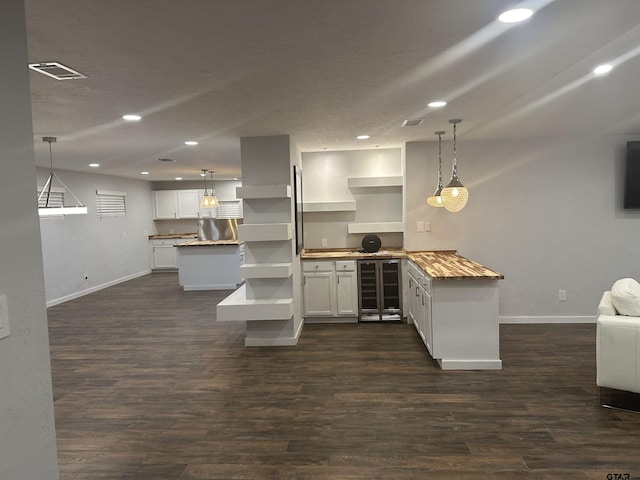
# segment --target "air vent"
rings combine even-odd
[[[423,121],[423,119],[416,119],[412,120],[405,120],[402,125],[402,127],[406,127],[419,126]]]
[[[58,62],[45,62],[41,63],[37,63],[29,64],[29,68],[33,70],[58,80],[77,79],[87,78],[88,77]]]
[[[159,158],[158,161],[167,163],[171,163],[175,162],[175,160],[167,158]]]

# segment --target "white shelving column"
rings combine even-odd
[[[273,346],[296,345],[303,324],[298,303],[300,296],[299,259],[296,255],[294,236],[294,211],[292,189],[292,175],[293,159],[288,135],[267,137],[241,137],[241,154],[243,186],[237,188],[236,196],[243,199],[243,223],[238,230],[239,239],[245,241],[245,264],[240,268],[246,283],[217,305],[217,321],[246,321],[245,346]]]

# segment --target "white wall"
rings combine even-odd
[[[104,175],[56,170],[56,174],[88,208],[88,215],[69,215],[65,217],[45,218],[40,219],[47,304],[50,306],[150,272],[148,235],[156,233],[153,221],[151,184],[145,181]],[[126,216],[99,218],[96,213],[96,189],[126,192]],[[38,168],[38,186],[43,185],[48,175],[48,170]],[[55,165],[55,143],[53,155]]]
[[[7,297],[11,336],[0,340],[0,479],[5,480],[43,479],[52,480],[59,478],[56,456],[56,446],[41,248],[35,191],[36,185],[31,118],[24,5],[22,0],[4,0],[0,5],[0,63],[3,67],[0,77],[0,197],[0,294]]]
[[[403,163],[401,148],[340,151],[306,152],[302,154],[303,184],[303,196],[305,202],[332,201],[356,201],[356,210],[336,212],[304,212],[304,248],[323,248],[322,239],[326,239],[326,248],[358,248],[362,246],[362,239],[365,234],[348,234],[347,229],[350,223],[368,222],[401,221],[403,217],[402,205],[403,195],[401,188],[391,187],[349,189],[347,183],[348,177],[391,176],[403,176]],[[383,247],[402,247],[403,243],[402,233],[379,233]]]
[[[407,181],[405,248],[409,250],[457,249],[460,254],[500,271],[506,278],[500,282],[500,313],[503,321],[593,321],[600,296],[616,279],[628,276],[640,279],[640,211],[624,211],[621,206],[624,151],[627,138],[609,137],[585,139],[472,142],[458,138],[458,168],[460,179],[470,189],[470,199],[464,211],[453,213],[427,206],[424,201],[435,189],[437,182],[437,142],[415,142],[406,144]],[[451,142],[443,142],[443,182],[447,183],[451,174]],[[431,232],[418,233],[415,226],[418,219],[431,222]],[[558,301],[559,289],[567,290],[567,302]]]

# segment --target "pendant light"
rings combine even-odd
[[[446,132],[442,131],[435,132],[435,135],[438,135],[438,183],[437,188],[433,195],[427,198],[426,203],[431,206],[436,207],[444,207],[442,199],[441,194],[443,187],[442,181],[441,166],[441,137]]]
[[[211,207],[210,202],[210,198],[208,195],[206,179],[206,177],[208,170],[206,169],[202,169],[202,175],[204,178],[204,195],[200,204],[201,208],[209,208]]]
[[[38,206],[44,201],[44,205],[38,208],[39,216],[70,215],[68,214],[87,214],[87,208],[78,198],[59,178],[53,169],[52,149],[51,144],[57,141],[57,137],[42,137],[43,142],[49,143],[50,165],[50,171],[49,176],[38,197]],[[65,191],[69,192],[76,202],[76,206],[50,205],[52,185],[54,178],[64,187]]]
[[[456,145],[456,125],[462,121],[459,119],[452,119],[448,122],[453,125],[453,160],[452,175],[451,179],[441,193],[442,199],[445,209],[451,212],[457,212],[463,209],[468,200],[468,190],[460,181],[458,177],[457,170]]]
[[[216,173],[212,170],[210,171],[211,177],[211,194],[209,198],[209,207],[214,208],[219,207],[219,202],[215,194],[215,191],[213,181],[213,174]]]

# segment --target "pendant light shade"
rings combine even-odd
[[[49,216],[65,215],[76,214],[87,214],[87,207],[81,203],[77,196],[62,182],[53,169],[52,149],[51,144],[57,141],[57,137],[42,137],[43,142],[49,143],[50,165],[50,174],[38,197],[38,212],[40,217]],[[64,188],[76,201],[76,205],[71,206],[59,205],[53,205],[51,193],[54,179],[58,181]]]
[[[462,121],[459,119],[453,119],[448,121],[453,125],[453,159],[452,176],[449,182],[441,192],[442,199],[445,209],[451,212],[458,212],[464,208],[468,200],[469,193],[467,189],[460,181],[458,177],[457,170],[456,145],[456,125]]]
[[[431,206],[436,207],[444,207],[441,195],[443,189],[441,167],[441,137],[446,132],[442,131],[433,132],[438,136],[438,184],[436,189],[433,195],[427,198],[426,203]]]
[[[209,207],[211,208],[215,208],[219,207],[219,202],[215,194],[215,190],[213,187],[213,174],[216,173],[212,170],[211,172],[210,170],[211,178],[211,194],[209,198]]]
[[[211,207],[210,202],[210,198],[208,194],[206,179],[206,177],[208,170],[206,169],[202,169],[202,175],[204,178],[204,194],[200,205],[202,209],[203,208],[209,208]]]

